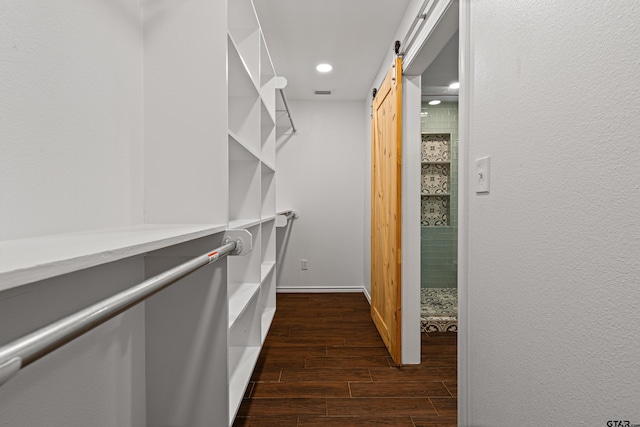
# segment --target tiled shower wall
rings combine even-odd
[[[458,203],[458,103],[443,103],[433,106],[423,103],[422,108],[421,124],[422,132],[431,133],[451,133],[451,176],[450,181],[451,191],[449,210],[450,225],[435,227],[421,226],[421,288],[457,288],[457,257]]]

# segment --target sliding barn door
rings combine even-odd
[[[401,364],[401,225],[402,218],[401,214],[402,122],[402,58],[396,58],[395,63],[382,84],[373,101],[372,123],[372,136],[371,259],[371,315],[378,330],[396,364]]]

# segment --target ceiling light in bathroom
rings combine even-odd
[[[429,105],[437,105],[441,103],[441,101],[439,100],[433,100],[428,102]]]
[[[325,63],[321,63],[323,64],[319,64],[315,67],[318,72],[325,73],[330,72],[332,69],[333,68],[331,64]]]
[[[459,89],[460,85],[460,83],[458,82],[454,82],[449,85],[450,90],[451,89]]]

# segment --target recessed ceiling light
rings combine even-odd
[[[323,63],[316,66],[316,70],[319,72],[326,73],[331,71],[333,67],[329,64],[327,63]]]
[[[437,105],[441,103],[441,101],[439,100],[433,100],[428,102],[429,105]]]
[[[451,83],[449,86],[450,89],[459,89],[460,85],[460,83],[458,82],[453,82],[455,83]]]

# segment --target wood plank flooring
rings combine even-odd
[[[330,294],[277,294],[277,312],[233,427],[254,427],[261,426],[288,427],[337,426],[346,427],[367,426],[448,427],[457,425],[457,354],[455,333],[422,334],[422,364],[396,367],[377,332],[369,314],[370,306],[362,293],[335,293]]]

